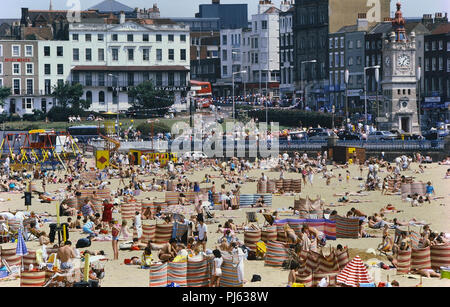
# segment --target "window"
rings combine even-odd
[[[134,74],[133,72],[129,72],[128,75],[128,79],[127,77],[128,82],[128,86],[134,86]]]
[[[44,84],[45,95],[50,95],[51,93],[51,80],[49,79],[45,79]]]
[[[344,48],[344,37],[340,37],[340,48]]]
[[[222,69],[223,74],[224,76],[228,75],[227,67],[225,64]]]
[[[12,56],[15,57],[19,57],[20,55],[20,46],[18,45],[13,45],[12,48]]]
[[[333,67],[333,53],[329,53],[329,66],[330,68]]]
[[[353,47],[353,41],[351,40],[349,41],[348,42],[348,49],[352,49]]]
[[[15,95],[19,95],[20,93],[20,81],[22,80],[18,79],[13,79],[13,92]]]
[[[51,65],[49,64],[45,64],[44,67],[44,71],[45,75],[50,75],[51,73]]]
[[[117,48],[113,48],[112,51],[112,60],[114,61],[118,61],[118,56],[119,50]]]
[[[186,49],[180,49],[180,59],[181,61],[185,61],[186,59]]]
[[[170,60],[174,60],[174,49],[168,49],[168,59]]]
[[[98,95],[98,100],[100,104],[104,104],[105,102],[105,93],[104,91],[100,91]]]
[[[145,48],[147,49],[143,49],[143,61],[149,61],[149,49]]]
[[[129,48],[128,51],[128,60],[130,61],[134,61],[134,50],[133,48]]]
[[[98,48],[98,61],[104,61],[105,57],[104,49],[100,48],[99,50]]]
[[[186,42],[186,35],[180,35],[180,41],[182,42]]]
[[[267,30],[267,21],[263,20],[261,26],[263,30]]]
[[[222,59],[223,61],[227,61],[227,50],[223,49],[225,50],[222,50]]]
[[[156,60],[158,61],[162,61],[162,49],[156,49]]]
[[[92,39],[91,34],[85,34],[85,40],[86,42],[90,42]]]
[[[425,71],[430,71],[430,60],[429,58],[425,58]]]
[[[353,57],[349,57],[348,60],[348,66],[352,66],[353,64]]]
[[[33,46],[31,45],[26,45],[25,48],[25,56],[28,57],[32,57],[33,55]]]
[[[35,72],[34,71],[33,63],[26,63],[26,73],[27,75],[31,75]]]
[[[149,40],[149,34],[143,34],[143,40],[144,42],[148,42]]]
[[[91,61],[92,59],[92,49],[88,48],[86,48],[86,61]]]
[[[161,34],[157,34],[156,37],[156,41],[158,42],[162,42],[162,35]]]
[[[20,75],[20,63],[13,63],[13,75]]]
[[[432,51],[435,51],[436,49],[436,41],[432,41]]]
[[[333,49],[333,38],[329,38],[329,49]]]
[[[436,71],[436,59],[434,56],[432,59],[432,71]]]
[[[118,104],[119,101],[118,100],[119,96],[118,98],[118,93],[117,91],[113,91],[112,96],[113,104]]]
[[[361,48],[362,44],[361,40],[357,40],[356,48],[359,48],[357,49]]]
[[[227,35],[222,35],[222,45],[227,45]]]
[[[366,49],[368,49],[369,51],[370,47],[370,42],[368,41],[366,41]]]
[[[118,41],[118,34],[112,34],[112,41]]]
[[[168,75],[168,86],[173,86],[175,85],[174,78],[174,74],[173,72],[169,72]]]
[[[450,41],[448,42],[447,43],[447,51],[450,51]],[[0,52],[0,57],[2,54],[2,52]]]
[[[180,86],[186,86],[186,72],[180,72]]]
[[[334,40],[334,47],[336,50],[339,46],[338,41],[338,37],[335,37]]]
[[[357,58],[357,65],[362,65],[362,57],[361,56],[357,56],[356,60]]]
[[[23,98],[22,101],[22,108],[25,109],[32,109],[33,105],[33,98]]]
[[[439,68],[440,72],[442,70],[444,70],[443,58],[441,57],[439,57]]]
[[[335,63],[334,67],[339,67],[339,53],[337,52],[335,52],[335,60],[334,65]]]
[[[79,39],[79,35],[77,34],[72,34],[72,40],[74,41],[78,41]]]
[[[168,40],[169,42],[173,42],[174,40],[174,35],[173,34],[169,34],[168,36]]]
[[[158,86],[162,86],[162,73],[160,72],[156,72],[156,85]]]
[[[105,86],[105,73],[98,73],[98,86]]]
[[[50,46],[44,46],[44,56],[50,56]]]
[[[78,48],[74,48],[73,51],[73,61],[79,61],[79,50]]]
[[[340,52],[340,66],[343,67],[344,67],[344,52]]]
[[[129,42],[133,42],[134,41],[134,37],[133,34],[127,34],[127,41]]]
[[[87,91],[86,94],[86,101],[90,103],[92,103],[92,93],[91,91]]]
[[[102,34],[98,34],[97,36],[97,40],[100,41],[104,41],[104,35]]]
[[[63,64],[57,64],[57,74],[61,75],[64,74],[64,68]]]
[[[3,63],[0,62],[0,75],[3,75]]]
[[[447,72],[450,72],[450,61],[448,58],[447,61]]]
[[[26,79],[26,86],[27,90],[26,88],[27,95],[32,95],[33,93],[33,79]]]
[[[85,77],[85,85],[88,86],[92,86],[92,73],[90,72],[86,72]]]
[[[4,56],[3,55],[3,45],[0,45],[0,57]]]

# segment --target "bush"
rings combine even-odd
[[[54,106],[47,114],[47,116],[50,121],[57,122],[63,122],[68,121],[68,117],[71,116],[78,116],[82,117],[86,116],[87,113],[91,113],[77,108],[65,108],[61,106]]]
[[[302,110],[296,110],[270,109],[268,112],[269,122],[278,122],[280,126],[299,127],[301,122],[303,127],[317,127],[317,125],[324,127],[331,128],[332,124],[332,114],[330,113],[307,112]],[[248,116],[251,118],[257,118],[261,122],[266,122],[266,110],[254,110],[248,111]],[[340,125],[343,119],[342,117],[335,116],[335,126]]]
[[[166,124],[157,122],[153,124],[153,135],[155,135],[158,133],[166,133],[171,132],[171,128]],[[141,123],[135,128],[140,131],[141,131],[142,135],[145,136],[150,136],[152,131],[152,127],[151,124],[147,123]]]
[[[20,116],[20,115],[13,113],[15,114],[11,114],[8,119],[8,121],[15,122],[20,121],[22,120]]]

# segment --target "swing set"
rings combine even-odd
[[[54,167],[60,164],[66,169],[64,161],[77,156],[81,151],[76,143],[69,133],[62,131],[48,131],[40,129],[38,130],[32,130],[26,133],[21,132],[15,133],[9,133],[5,135],[0,145],[0,159],[3,159],[4,152],[6,151],[6,155],[10,157],[13,168],[23,169],[30,165],[41,166],[49,166]]]

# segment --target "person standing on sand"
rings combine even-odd
[[[66,270],[71,269],[73,266],[73,262],[72,264],[71,260],[77,257],[72,247],[72,245],[71,241],[66,241],[63,246],[59,248],[57,253],[57,257],[61,262],[61,269]]]
[[[114,257],[113,259],[116,260],[118,260],[119,251],[118,244],[119,237],[120,231],[117,221],[115,221],[111,220],[109,223],[112,229],[111,234],[112,232],[112,245]]]

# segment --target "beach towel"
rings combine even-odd
[[[150,277],[150,287],[166,287],[167,285],[168,272],[167,267],[168,269],[168,264],[166,263],[162,263],[164,264],[152,264],[149,271]]]
[[[261,240],[261,230],[245,230],[244,235],[244,242],[245,244],[250,250],[255,251],[256,251],[256,246],[257,242]]]
[[[411,258],[411,268],[412,270],[417,269],[431,269],[431,251],[430,247],[425,247],[427,248],[414,248],[412,249]]]
[[[359,237],[359,219],[355,218],[354,219],[350,218],[340,217],[342,216],[336,216],[334,220],[336,221],[336,237],[339,238],[343,238],[358,239]]]
[[[190,261],[188,258],[187,267],[187,287],[208,287],[210,278],[209,275],[209,269],[208,264],[206,259],[199,261]]]
[[[267,251],[266,253],[264,262],[265,266],[280,267],[281,267],[284,261],[288,259],[289,255],[288,253],[286,244],[276,241],[269,241],[267,242],[266,243],[266,247]]]
[[[181,287],[186,287],[187,285],[187,261],[183,261],[185,262],[171,262],[168,264],[167,273],[167,282],[168,284],[172,283],[172,282],[177,284]]]
[[[223,257],[222,270],[222,276],[220,280],[220,287],[242,287],[244,283],[239,281],[238,272],[238,268],[235,264],[234,266],[232,259],[230,258]]]
[[[431,246],[431,265],[432,269],[437,270],[441,268],[439,267],[450,267],[450,244],[445,244],[447,245],[437,245]]]

